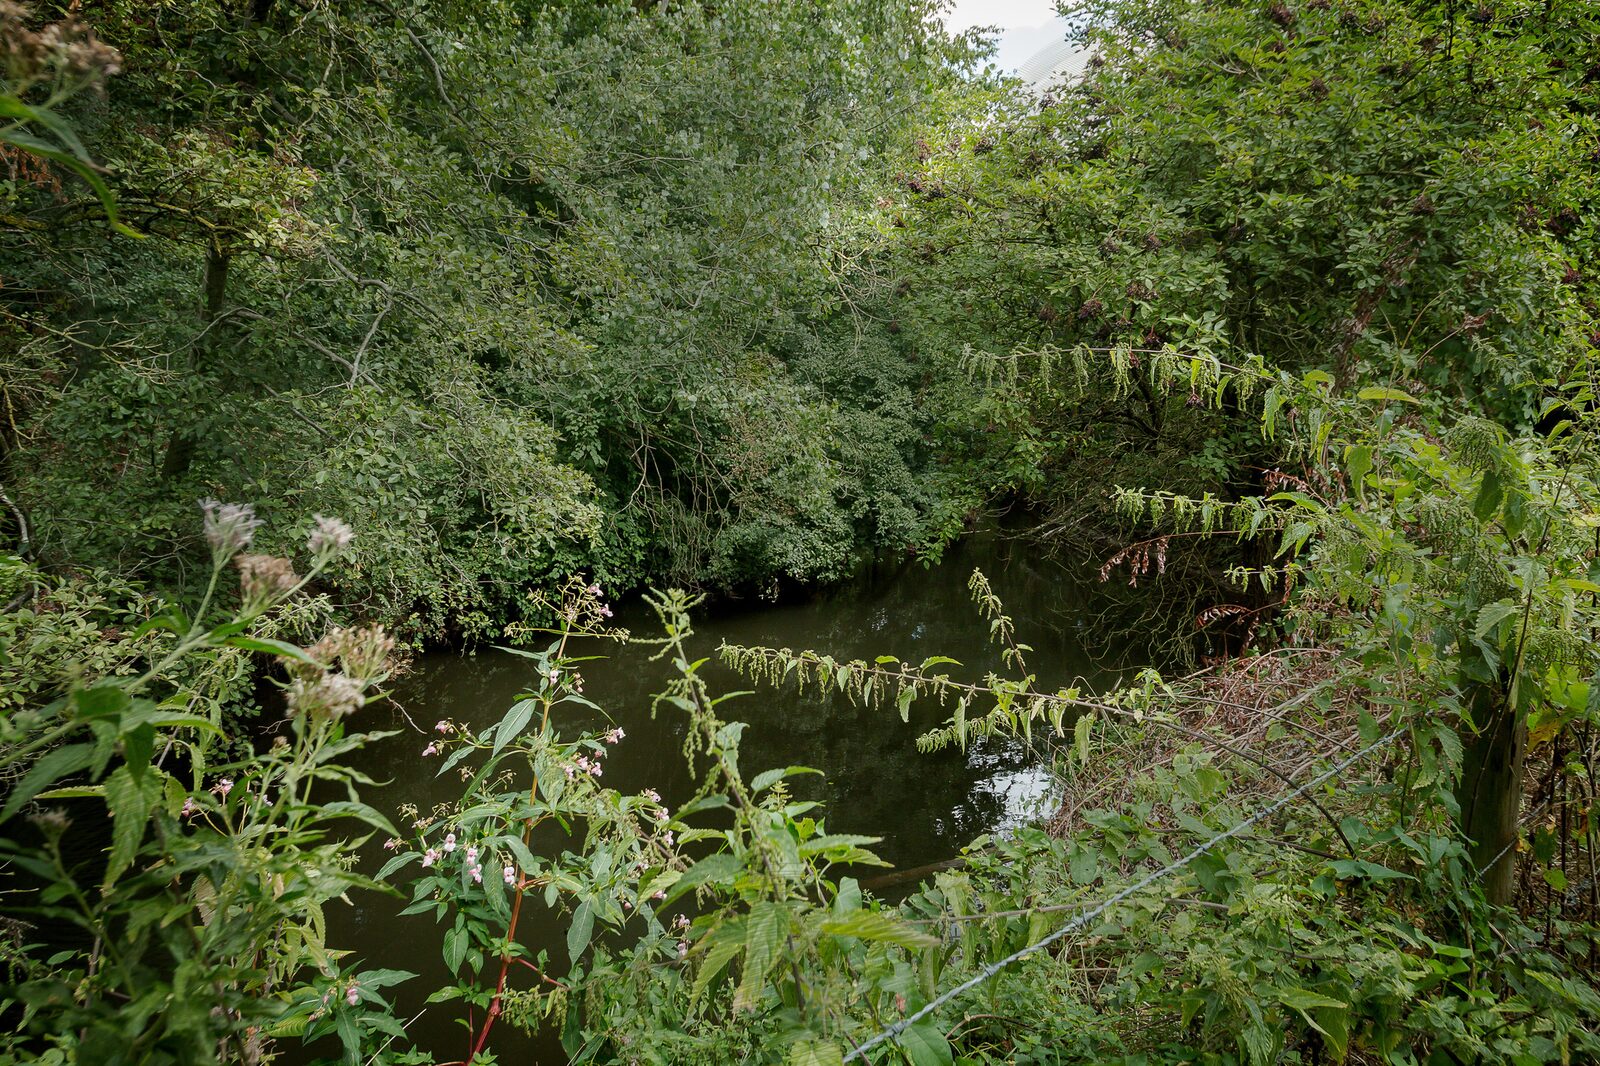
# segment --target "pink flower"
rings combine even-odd
[[[396,850],[401,846],[402,841],[397,838],[390,838],[384,843],[384,848],[391,851]]]
[[[482,871],[480,866],[474,865],[469,871],[470,876],[475,883],[482,883]]]
[[[625,731],[619,727],[611,730],[604,735],[604,741],[608,744],[613,745],[621,741],[626,736]]]
[[[186,798],[180,811],[181,817],[191,817],[197,812],[198,808],[192,796]]]
[[[675,842],[675,837],[673,832],[669,830],[663,834],[663,840],[666,847],[673,847]]]
[[[677,953],[680,960],[686,958],[689,948],[687,941],[679,941],[677,945]]]
[[[672,924],[673,928],[678,929],[685,929],[691,924],[689,918],[685,915],[680,914],[674,920]]]
[[[424,854],[421,865],[425,868],[433,866],[437,862],[440,857],[439,852],[430,847]]]
[[[657,821],[662,822],[668,821],[670,816],[668,811],[664,808],[655,812],[655,817]]]
[[[603,594],[601,588],[597,583],[589,585],[586,591],[587,591],[589,595],[597,597]]]
[[[425,757],[431,756],[437,754],[440,750],[435,743],[430,743],[422,752],[422,756]]]
[[[642,795],[653,802],[659,804],[662,800],[661,795],[654,789],[648,788],[642,791]]]
[[[359,1001],[359,991],[358,986],[353,980],[347,989],[345,997],[347,1004],[352,1007],[356,1006]]]
[[[506,885],[510,885],[514,884],[516,880],[516,872],[514,866],[506,865],[503,870],[503,879]]]
[[[665,894],[664,890],[658,890],[652,894],[650,898],[654,901],[665,900]]]
[[[456,844],[456,836],[453,832],[447,834],[444,841],[443,850],[447,853],[454,851]]]
[[[566,777],[569,781],[573,780],[577,771],[573,764],[562,764],[562,769]]]
[[[434,728],[436,732],[445,733],[450,732],[453,728],[449,722],[445,720],[441,720],[436,723]]]
[[[478,849],[474,846],[469,846],[465,852],[466,859],[469,864],[476,864],[478,856]]]
[[[611,607],[603,605],[600,608],[600,613],[603,617],[608,618],[612,617],[613,613]]]
[[[225,800],[234,785],[233,779],[224,777],[211,787],[211,791]]]

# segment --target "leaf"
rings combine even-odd
[[[914,951],[939,944],[938,938],[919,931],[903,921],[881,911],[857,910],[840,917],[829,918],[821,923],[820,930],[827,935],[854,938],[867,941],[892,943]]]
[[[465,958],[470,943],[470,939],[466,929],[458,926],[446,931],[443,941],[443,960],[453,974],[457,972]]]
[[[528,725],[537,707],[537,700],[525,699],[514,704],[508,711],[495,728],[495,739],[490,756],[496,755]]]
[[[756,776],[750,785],[752,791],[758,793],[763,791],[784,778],[806,774],[816,774],[821,775],[822,771],[814,768],[803,766],[789,766],[784,768],[775,768],[764,771]]]
[[[1351,495],[1359,499],[1362,495],[1366,477],[1372,467],[1373,448],[1369,445],[1353,445],[1346,449],[1345,461]]]
[[[1087,766],[1090,756],[1090,749],[1091,735],[1095,717],[1089,713],[1083,713],[1074,724],[1074,736],[1076,752],[1081,763]]]
[[[113,820],[111,849],[102,887],[109,889],[120,875],[131,864],[144,837],[153,800],[152,791],[159,793],[161,787],[154,778],[137,779],[125,765],[112,772],[105,782],[105,797],[108,810]]]
[[[262,637],[234,636],[223,642],[228,646],[254,652],[289,658],[308,665],[320,667],[320,663],[302,648],[289,642]]]
[[[86,743],[70,745],[52,750],[40,758],[12,791],[0,816],[0,823],[9,820],[25,804],[56,782],[89,766],[93,756],[94,746]]]
[[[843,1066],[842,1051],[837,1046],[808,1040],[796,1043],[791,1047],[788,1059],[790,1066]]]
[[[691,1004],[696,1003],[710,984],[744,948],[745,919],[741,918],[717,928],[700,943],[705,950],[705,956],[695,980],[691,995]]]
[[[1520,609],[1518,605],[1508,600],[1502,600],[1484,607],[1479,612],[1474,634],[1475,638],[1481,640],[1493,629],[1506,619],[1516,614]]]
[[[666,906],[695,886],[709,882],[727,882],[737,877],[743,870],[742,862],[731,854],[721,851],[701,860],[688,870],[678,882],[669,889],[662,905]]]
[[[357,801],[336,801],[325,804],[321,807],[321,814],[325,816],[338,817],[345,816],[355,818],[393,837],[401,836],[400,832],[387,817],[367,804]]]
[[[916,694],[914,687],[908,685],[900,690],[896,700],[897,709],[902,723],[909,723],[909,710]]]
[[[1358,399],[1364,401],[1390,401],[1414,404],[1421,403],[1415,397],[1401,390],[1382,386],[1368,386],[1361,389],[1357,394]]]
[[[584,900],[578,907],[574,914],[567,936],[567,946],[570,960],[575,964],[586,949],[592,937],[594,922],[594,914],[591,901]]]
[[[733,1001],[734,1010],[753,1009],[759,998],[768,974],[777,961],[780,949],[789,932],[789,913],[782,904],[774,901],[762,901],[753,906],[747,918],[746,927],[744,971]]]
[[[905,1049],[913,1066],[952,1066],[953,1057],[949,1042],[931,1019],[924,1019],[904,1031],[900,1037],[900,1042]]]

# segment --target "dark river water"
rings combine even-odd
[[[1028,664],[1044,687],[1081,682],[1102,689],[1143,658],[1142,648],[1097,646],[1099,596],[1059,564],[1033,556],[1027,543],[990,533],[961,542],[936,566],[871,567],[845,586],[791,604],[706,607],[696,619],[691,653],[713,657],[720,642],[808,649],[845,659],[894,655],[914,663],[934,654],[954,657],[963,665],[938,668],[974,680],[1002,665],[966,586],[974,567],[982,569],[1018,624],[1017,639],[1032,646]],[[932,754],[918,753],[914,740],[948,713],[929,703],[903,725],[892,705],[874,709],[791,689],[764,689],[720,706],[722,718],[747,721],[739,760],[749,778],[767,767],[805,764],[825,774],[791,779],[796,797],[821,801],[830,831],[879,835],[879,855],[902,870],[948,859],[974,838],[1049,812],[1049,775],[1014,742],[990,739]],[[531,686],[532,661],[490,649],[471,654],[426,654],[394,686],[393,704],[364,711],[366,729],[400,728],[402,734],[362,751],[355,764],[385,786],[363,790],[363,798],[398,821],[395,809],[406,802],[425,810],[457,798],[457,775],[434,777],[435,763],[418,757],[434,721],[445,717],[483,727],[498,720],[517,694]],[[585,694],[612,717],[563,705],[570,717],[551,724],[565,735],[620,725],[628,734],[606,759],[605,783],[628,792],[654,787],[672,804],[686,799],[694,790],[680,752],[686,725],[679,713],[665,707],[652,719],[650,701],[666,678],[667,665],[648,661],[652,648],[588,641],[569,649],[576,654],[604,654],[606,659],[584,664]],[[352,907],[329,908],[329,940],[371,967],[396,967],[421,975],[395,990],[402,1018],[417,1014],[428,992],[447,980],[438,954],[442,932],[430,915],[400,917],[401,901],[368,895]],[[407,1028],[418,1044],[442,1058],[464,1053],[466,1037],[451,1005],[434,1006]],[[559,1046],[550,1038],[524,1037],[505,1028],[494,1041],[503,1062],[562,1062]],[[524,915],[525,943],[565,959],[563,916],[535,910],[532,923]],[[640,636],[656,636],[654,614],[637,601],[618,605],[616,621]],[[713,661],[704,671],[715,692],[753,687]],[[373,873],[384,857],[374,841],[360,860]],[[863,880],[882,872],[863,867]]]

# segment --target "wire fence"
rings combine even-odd
[[[1301,785],[1284,794],[1280,798],[1231,828],[1216,835],[1175,861],[1128,886],[1072,919],[1050,934],[983,968],[978,974],[945,992],[905,1018],[885,1028],[844,1055],[843,1062],[859,1059],[876,1046],[892,1040],[951,1000],[989,980],[1008,966],[1053,944],[1085,926],[1112,907],[1161,879],[1186,867],[1221,843],[1242,833],[1270,817],[1313,789],[1333,778],[1355,763],[1390,744],[1407,732],[1405,726],[1394,730]]]

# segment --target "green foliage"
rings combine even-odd
[[[928,417],[894,347],[877,344],[852,305],[843,250],[862,232],[858,202],[884,151],[966,52],[929,22],[927,1],[662,5],[366,3],[308,7],[268,1],[242,10],[188,1],[101,4],[96,27],[127,59],[103,101],[74,101],[72,119],[113,176],[121,213],[147,240],[109,242],[43,180],[17,185],[3,262],[9,295],[6,390],[25,402],[11,420],[6,477],[38,525],[40,555],[57,566],[112,558],[161,587],[182,587],[194,549],[184,517],[193,497],[217,493],[254,500],[272,517],[320,509],[372,516],[355,566],[340,575],[340,598],[423,638],[479,634],[520,616],[523,591],[584,569],[617,586],[654,574],[726,587],[840,578],[867,549],[918,541],[943,496],[919,482]],[[160,558],[135,556],[156,540],[169,546]],[[840,359],[865,373],[840,377]]]

